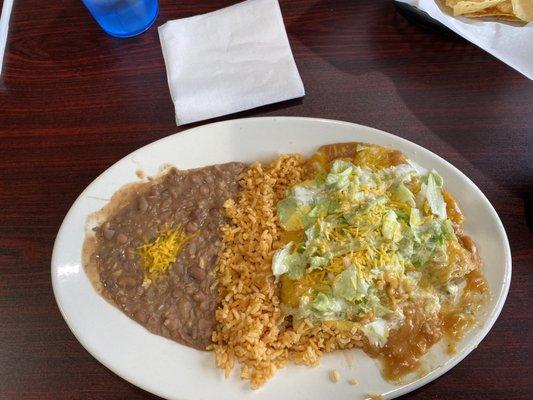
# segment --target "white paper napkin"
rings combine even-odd
[[[166,67],[168,82],[175,109],[177,125],[181,125],[304,96],[305,91],[292,54],[286,33],[278,1],[274,0],[249,0],[214,12],[178,20],[170,21],[159,27],[159,34]]]
[[[2,72],[3,59],[6,46],[9,26],[10,16],[11,16],[12,8],[14,0],[4,0],[3,2],[2,9],[0,17],[0,76]]]
[[[399,0],[399,1],[413,5],[429,14],[433,18],[437,20],[461,36],[483,49],[529,78],[533,80],[533,21],[525,25],[507,22],[499,22],[477,19],[469,19],[465,17],[454,17],[450,11],[437,5],[435,0]]]

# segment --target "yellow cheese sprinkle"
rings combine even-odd
[[[142,245],[137,248],[137,252],[140,258],[141,265],[144,268],[145,278],[151,280],[157,279],[165,273],[171,265],[175,262],[180,251],[183,246],[190,238],[181,228],[176,229],[164,229],[157,237],[154,241]]]

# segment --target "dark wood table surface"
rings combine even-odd
[[[143,399],[156,398],[113,374],[89,355],[69,330],[56,305],[51,287],[50,262],[55,235],[67,211],[80,192],[112,163],[149,142],[188,128],[176,127],[156,27],[133,39],[117,39],[104,35],[78,0],[15,0],[3,75],[0,79],[0,399]],[[493,203],[506,228],[512,248],[513,275],[510,293],[500,318],[481,345],[454,369],[432,383],[405,397],[413,399],[533,399],[533,278],[533,82],[461,38],[429,32],[406,21],[395,10],[390,0],[281,0],[281,6],[293,52],[307,92],[304,99],[264,107],[223,118],[292,115],[347,120],[389,131],[415,142],[446,158],[472,179]],[[233,3],[229,0],[162,0],[157,26],[168,20],[211,11]]]

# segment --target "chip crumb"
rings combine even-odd
[[[335,369],[330,371],[329,376],[330,380],[334,383],[338,383],[340,381],[341,377],[340,372],[339,374],[338,370]]]
[[[353,378],[349,380],[348,383],[352,385],[357,385],[358,383],[359,382],[355,379]]]
[[[382,395],[370,394],[369,395],[369,399],[372,400],[383,400],[383,396]]]

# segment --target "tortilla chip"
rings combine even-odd
[[[473,0],[467,1],[462,1],[456,4],[453,8],[454,14],[455,16],[472,13],[478,12],[485,9],[495,6],[500,3],[504,2],[506,0],[481,0],[477,1]]]
[[[524,23],[524,21],[520,19],[513,15],[505,14],[506,15],[498,14],[476,14],[472,13],[474,14],[470,14],[462,15],[473,19],[484,18],[493,18],[496,20],[514,22],[519,22]]]
[[[456,4],[464,0],[446,0],[446,6],[451,7],[453,8]]]
[[[492,18],[502,20],[518,22],[526,22],[533,21],[533,0],[443,0],[447,6],[452,8],[455,16],[461,15],[468,18]]]
[[[463,15],[464,17],[473,18],[491,18],[500,20],[524,22],[519,19],[511,12],[502,12],[497,5],[480,11]]]
[[[490,15],[491,17],[498,16],[506,16],[506,15],[510,16],[514,16],[514,13],[510,12],[504,12],[499,9],[498,6],[494,6],[482,10],[470,13],[469,13],[462,15],[468,17],[472,16],[479,17],[485,16],[489,16]]]
[[[508,14],[514,15],[513,8],[511,1],[512,0],[505,0],[505,1],[497,5],[496,6],[497,9],[503,13]]]
[[[512,5],[515,15],[523,21],[530,22],[528,21],[533,21],[533,0],[512,0]]]
[[[513,11],[507,11],[508,9],[499,5],[492,7],[477,12],[465,14],[462,16],[470,18],[492,18],[500,20],[514,21],[523,22],[521,19],[517,18]],[[502,9],[506,11],[501,11]]]

